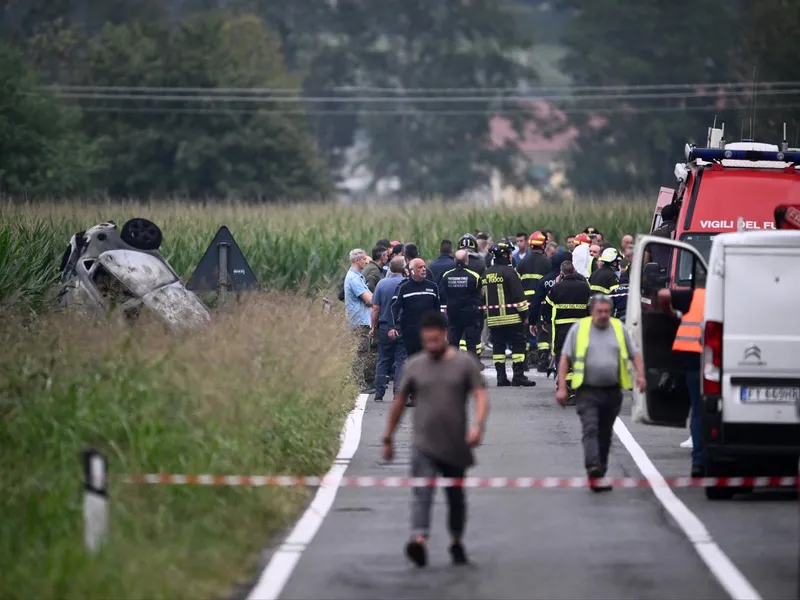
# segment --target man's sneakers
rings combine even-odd
[[[597,468],[592,468],[587,471],[587,476],[589,479],[589,485],[591,490],[595,493],[599,493],[613,490],[612,485],[598,483],[597,480],[605,477],[605,470],[601,468]]]
[[[415,539],[408,542],[405,549],[406,556],[412,563],[421,568],[427,566],[427,552],[426,543]],[[453,565],[467,565],[469,562],[464,546],[461,542],[454,542],[450,545],[449,550]]]

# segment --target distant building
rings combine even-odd
[[[522,136],[518,135],[510,120],[497,116],[493,117],[490,122],[490,140],[493,148],[500,148],[507,144],[514,144],[524,155],[524,162],[519,167],[529,183],[518,189],[506,183],[499,171],[492,172],[491,183],[491,202],[507,204],[535,204],[541,201],[543,192],[556,192],[569,195],[564,174],[564,156],[579,134],[578,129],[568,123],[566,114],[555,108],[548,102],[540,99],[532,99],[529,104],[534,118],[526,124]],[[591,121],[592,125],[600,127],[607,121],[601,117],[594,116]]]

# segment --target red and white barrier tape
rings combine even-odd
[[[483,310],[490,309],[511,308],[515,308],[524,306],[527,308],[531,304],[527,301],[509,304],[495,305],[489,305],[479,306],[478,309]],[[444,312],[446,311],[446,306],[441,306],[441,311]]]
[[[315,487],[334,484],[340,487],[354,487],[365,488],[384,487],[388,488],[427,487],[515,488],[580,488],[611,485],[622,488],[646,488],[651,486],[648,480],[640,478],[614,478],[610,477],[594,479],[583,477],[564,478],[556,477],[537,478],[525,477],[508,478],[502,477],[485,478],[479,477],[467,477],[462,479],[444,478],[380,477],[345,477],[341,479],[307,476],[244,476],[137,474],[122,477],[122,483],[148,484],[261,487],[282,487],[305,486]],[[665,479],[666,487],[679,488],[722,487],[785,487],[798,485],[798,477],[709,477],[703,478],[677,477]]]

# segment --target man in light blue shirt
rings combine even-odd
[[[391,339],[388,333],[391,328],[391,304],[397,288],[404,278],[403,274],[405,266],[404,256],[396,256],[390,262],[390,274],[379,282],[375,290],[372,305],[372,326],[371,333],[373,340],[378,333],[379,348],[375,387],[375,402],[381,402],[386,391],[388,379],[393,367],[395,368],[394,381],[394,391],[396,395],[402,375],[402,367],[406,357],[405,347],[402,338]]]
[[[375,391],[373,384],[377,359],[376,354],[373,350],[372,338],[370,329],[371,323],[371,309],[373,296],[369,289],[362,273],[364,268],[370,260],[363,249],[358,248],[352,250],[349,255],[351,266],[345,278],[344,286],[345,298],[345,309],[349,327],[358,335],[359,341],[355,375],[360,387],[361,393],[371,394]]]

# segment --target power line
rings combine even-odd
[[[311,116],[351,116],[364,115],[411,116],[437,115],[448,116],[475,116],[484,115],[488,117],[518,114],[525,114],[525,111],[511,110],[501,112],[490,110],[439,110],[433,109],[411,110],[327,110],[232,108],[181,108],[136,107],[90,106],[79,109],[86,113],[167,114],[197,114],[220,115],[243,114],[265,114]],[[642,114],[666,112],[705,111],[720,111],[719,107],[715,105],[706,106],[670,107],[622,107],[612,108],[606,107],[571,109],[567,108],[558,112],[570,114]],[[758,110],[771,110],[800,107],[800,103],[785,104],[760,107]]]
[[[548,91],[569,93],[597,91],[660,90],[666,91],[671,90],[689,89],[694,90],[749,89],[753,86],[751,82],[698,83],[660,84],[649,84],[577,86],[565,85],[561,86],[457,87],[416,87],[338,86],[331,87],[329,92],[378,92],[395,94],[422,93],[478,93],[493,94],[509,92],[518,94],[522,91],[533,93]],[[234,94],[297,94],[302,93],[297,88],[245,87],[192,87],[146,86],[80,85],[49,85],[38,88],[49,91],[96,92],[121,92],[213,94],[217,93]],[[800,87],[800,81],[760,82],[763,87]]]
[[[365,96],[348,98],[336,97],[291,97],[245,96],[177,95],[143,94],[119,94],[67,92],[59,94],[62,98],[92,100],[150,101],[157,102],[241,102],[275,104],[281,103],[292,104],[312,104],[323,103],[340,104],[357,102],[370,104],[395,103],[400,99],[392,97],[373,97]],[[508,96],[496,99],[505,102],[533,102],[537,100],[557,100],[575,102],[590,100],[598,101],[625,100],[655,100],[703,98],[700,94],[690,91],[682,92],[624,94],[601,94],[589,96],[556,95],[520,96]],[[494,98],[477,96],[465,96],[461,97],[445,96],[433,97],[415,96],[402,98],[402,102],[453,104],[475,102],[484,102]],[[800,88],[765,90],[759,93],[763,96],[778,96],[800,94]],[[747,90],[725,92],[721,97],[727,98],[751,96],[753,91]]]

